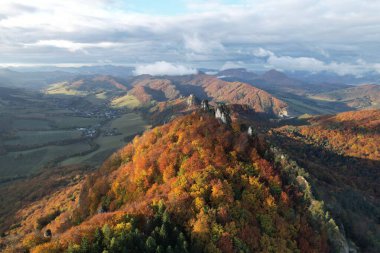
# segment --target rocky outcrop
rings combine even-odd
[[[278,117],[283,118],[289,117],[288,112],[286,108],[281,108],[279,112],[278,113]]]
[[[257,135],[256,131],[251,127],[253,126],[249,126],[247,132],[250,137],[255,137]]]
[[[204,97],[210,98],[214,102],[225,102],[229,104],[234,104],[247,105],[255,111],[269,113],[277,116],[282,108],[286,108],[287,104],[264,91],[246,83],[238,82],[227,82],[212,76],[204,75],[196,75],[192,76],[187,76],[176,79],[175,82],[181,85],[182,89],[189,90],[196,94],[200,93]]]
[[[207,111],[211,110],[210,109],[209,103],[208,100],[202,100],[201,102],[201,106],[202,110]]]
[[[192,93],[187,99],[187,103],[188,107],[193,107],[197,105],[198,105],[198,100]]]
[[[219,119],[225,124],[229,124],[231,123],[231,119],[227,109],[225,105],[218,105],[215,111],[215,118]]]

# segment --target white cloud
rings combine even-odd
[[[32,44],[25,44],[25,46],[49,46],[53,47],[66,49],[71,52],[74,52],[84,50],[88,48],[104,48],[119,47],[123,45],[122,43],[108,42],[88,43],[78,43],[66,40],[41,40],[37,42]]]
[[[232,69],[241,68],[245,68],[246,65],[243,63],[245,62],[239,61],[236,62],[228,61],[224,63],[220,69],[221,70]]]
[[[350,65],[360,65],[361,69],[367,67],[371,70],[380,62],[380,34],[378,30],[380,22],[380,5],[378,0],[318,0],[244,0],[234,4],[225,4],[219,0],[202,1],[198,0],[178,1],[178,5],[186,2],[188,10],[175,15],[168,16],[134,12],[125,5],[132,4],[122,0],[97,0],[89,1],[67,0],[63,1],[41,0],[26,1],[18,0],[0,0],[0,53],[2,62],[16,62],[23,61],[40,63],[63,62],[97,62],[106,58],[115,63],[152,62],[163,60],[170,62],[180,62],[184,60],[207,67],[216,67],[227,61],[234,62],[243,61],[249,65],[249,58],[253,55],[257,57],[269,58],[278,65],[285,65],[289,60],[295,65],[306,64],[314,69],[323,68],[325,63],[318,62],[320,57],[328,58],[332,69],[341,69]],[[279,55],[298,55],[299,59],[276,58],[262,48],[252,52],[257,47],[271,48]],[[359,57],[372,64],[359,64],[355,62]]]
[[[261,48],[259,48],[254,51],[254,56],[261,58],[265,58],[266,63],[268,68],[273,68],[281,70],[296,71],[308,71],[315,72],[328,71],[333,72],[339,75],[345,75],[349,74],[357,76],[361,76],[367,72],[372,71],[376,71],[380,73],[379,68],[378,69],[379,64],[371,64],[359,58],[355,63],[345,63],[333,61],[329,63],[326,63],[322,61],[312,57],[298,57],[282,56],[278,56],[271,51]]]
[[[152,64],[140,65],[136,66],[135,69],[134,74],[137,75],[148,74],[156,76],[169,75],[183,75],[196,74],[197,70],[193,68],[182,65],[174,64],[167,62],[163,61],[159,61]]]
[[[258,48],[253,51],[253,55],[260,58],[265,57],[269,57],[274,55],[273,52],[272,52],[268,50],[266,50],[262,48]]]
[[[184,42],[185,48],[190,50],[196,53],[201,53],[199,54],[206,53],[211,53],[212,51],[219,50],[223,50],[224,48],[222,44],[218,41],[212,41],[211,39],[205,40],[199,39],[201,38],[197,35],[192,34],[194,35],[185,35],[184,38]]]
[[[322,48],[317,47],[319,48],[316,49],[318,53],[319,53],[326,58],[330,58],[330,55],[328,51]]]
[[[0,68],[25,68],[44,67],[60,67],[64,68],[69,67],[74,67],[93,66],[102,66],[105,64],[103,63],[96,63],[98,64],[90,63],[62,63],[56,64],[58,63],[51,64],[41,63],[35,64],[37,63],[0,63]]]

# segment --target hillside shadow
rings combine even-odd
[[[212,98],[208,96],[203,87],[199,86],[191,85],[183,85],[176,83],[176,88],[180,91],[181,95],[186,96],[188,96],[192,94],[199,99],[206,99],[211,100]]]
[[[164,92],[160,90],[153,89],[149,87],[144,87],[145,91],[150,95],[151,95],[154,100],[160,102],[166,101],[167,99]]]
[[[380,215],[380,161],[373,160],[341,155],[330,151],[324,148],[311,145],[282,135],[276,137],[275,142],[294,160],[309,173],[314,195],[316,198],[325,202],[327,208],[339,225],[343,225],[344,230],[347,236],[358,246],[365,252],[379,252],[380,246],[376,241],[376,238],[380,238],[380,225],[379,221]]]

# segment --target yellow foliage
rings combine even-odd
[[[200,210],[205,206],[205,202],[203,198],[197,197],[196,197],[194,201],[195,208],[198,210]]]
[[[35,246],[44,242],[46,242],[42,235],[39,233],[33,233],[26,235],[22,241],[22,245],[27,248],[30,248],[35,247]]]
[[[271,208],[276,206],[275,200],[272,195],[269,195],[265,200],[266,205]]]
[[[118,224],[117,224],[114,229],[116,229],[114,230],[118,233],[121,233],[123,231],[130,231],[132,227],[132,224],[128,222],[128,223],[123,222]]]
[[[201,211],[198,215],[196,220],[193,226],[193,232],[198,235],[199,235],[204,238],[204,237],[208,235],[210,230],[209,217],[206,215],[202,209]]]
[[[249,176],[249,184],[253,186],[255,187],[253,188],[260,189],[261,189],[262,185],[259,181],[259,179],[257,177]]]
[[[58,253],[62,252],[62,249],[59,243],[57,242],[50,242],[52,243],[47,243],[39,245],[36,247],[32,249],[31,249],[30,253]]]

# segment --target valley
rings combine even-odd
[[[94,166],[99,166],[106,157],[126,143],[125,139],[143,131],[150,125],[137,113],[114,109],[95,103],[78,101],[76,97],[58,97],[15,89],[1,90],[3,104],[1,108],[1,118],[2,124],[1,128],[0,161],[0,182],[26,177],[38,172],[45,167],[54,167],[60,165],[87,164]]]
[[[376,86],[330,86],[310,87],[271,70],[261,77],[242,70],[224,71],[231,76],[222,78],[204,74],[177,76],[143,76],[117,77],[98,75],[82,75],[44,86],[40,90],[0,87],[0,209],[1,236],[0,246],[8,252],[23,250],[34,252],[83,252],[89,252],[98,243],[105,249],[121,252],[103,237],[108,229],[121,247],[134,247],[135,251],[146,251],[153,239],[163,247],[196,252],[227,247],[238,247],[244,252],[272,247],[276,253],[282,250],[306,252],[334,252],[343,250],[375,252],[380,246],[377,240],[380,231],[375,221],[379,213],[378,178],[380,111],[365,109],[376,108],[377,104],[357,104],[349,101],[368,99],[368,93],[377,98]],[[170,235],[182,238],[180,242],[162,237]],[[134,244],[132,240],[143,240],[145,244]],[[350,94],[347,99],[336,94]],[[55,236],[46,237],[47,230]],[[169,232],[162,232],[160,227],[165,227]],[[253,233],[255,237],[251,240],[248,235]]]

